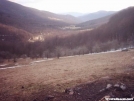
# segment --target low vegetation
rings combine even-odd
[[[36,99],[38,101],[42,101],[42,100],[46,101],[45,98],[48,95],[52,95],[56,97],[54,101],[62,101],[62,99],[64,99],[63,101],[74,101],[80,101],[74,97],[76,95],[72,96],[64,93],[66,88],[72,88],[76,86],[77,85],[85,84],[92,82],[101,78],[108,78],[112,76],[120,75],[123,73],[128,73],[133,71],[133,65],[134,67],[133,61],[134,57],[134,50],[131,50],[127,52],[119,52],[105,53],[97,54],[83,55],[72,57],[67,57],[41,62],[35,62],[31,66],[31,62],[28,59],[21,60],[17,62],[21,65],[22,61],[23,60],[24,62],[28,64],[28,60],[30,64],[22,67],[0,70],[0,100],[3,101],[13,101],[15,100],[32,101]],[[105,85],[106,87],[106,82],[102,82],[105,84],[101,86],[96,86],[96,92],[100,91]],[[85,92],[86,93],[79,92],[82,94],[79,97],[85,96],[88,91],[84,90]],[[121,78],[115,78],[115,82],[117,82],[121,80]],[[129,80],[132,84],[133,80],[133,79],[129,78],[131,79],[126,79]],[[92,96],[93,93],[88,94]],[[84,86],[87,87],[86,85]]]

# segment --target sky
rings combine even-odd
[[[34,8],[41,10],[49,11],[55,13],[59,13],[74,12],[85,13],[89,13],[96,12],[101,10],[112,11],[118,11],[122,9],[126,8],[130,6],[134,6],[134,0],[8,0],[10,1],[18,3],[22,5]]]

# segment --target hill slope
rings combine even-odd
[[[16,41],[28,41],[29,38],[32,37],[32,34],[25,31],[21,29],[18,29],[14,27],[6,25],[0,24],[0,41],[6,41],[10,42],[14,41],[18,42]]]
[[[63,15],[59,15],[45,11],[42,11],[26,7],[23,6],[15,3],[4,0],[0,0],[0,23],[16,27],[16,28],[20,28],[29,32],[33,33],[37,33],[41,31],[43,31],[48,28],[56,28],[61,26],[65,26],[71,24],[77,23],[79,22],[77,18],[74,17],[69,15],[67,16]]]
[[[115,13],[114,11],[97,11],[99,12],[91,13],[83,16],[77,17],[80,19],[84,22],[87,21],[91,20],[96,19],[107,16]]]
[[[108,22],[109,20],[113,15],[114,14],[110,15],[100,18],[92,20],[87,21],[76,25],[76,27],[80,27],[86,29],[84,28],[88,29],[87,28],[89,29],[90,27],[90,29],[99,27],[99,26],[104,24]]]
[[[109,22],[91,31],[84,32],[77,36],[78,37],[73,37],[76,39],[74,39],[77,43],[74,44],[74,46],[77,45],[81,46],[82,45],[86,45],[86,47],[90,47],[90,51],[92,52],[94,50],[101,51],[105,51],[113,49],[123,48],[126,47],[130,47],[134,46],[134,14],[134,7],[130,7],[126,9],[120,11],[110,18]],[[78,43],[79,40],[80,43]]]
[[[74,35],[67,37],[69,38],[63,39],[59,39],[58,42],[59,42],[61,47],[68,47],[72,49],[76,49],[83,53],[98,52],[102,52],[106,51],[115,50],[122,48],[133,47],[134,45],[134,11],[134,7],[129,7],[129,8],[122,10],[110,18],[109,22],[93,30],[89,31],[82,32],[74,36]],[[74,54],[79,54],[79,52],[77,53],[74,52]],[[79,50],[78,48],[79,46]]]
[[[99,31],[101,33],[106,34],[111,36],[111,38],[116,39],[119,41],[124,41],[126,42],[131,40],[131,42],[134,37],[134,27],[133,29],[134,25],[134,7],[130,7],[128,8],[123,10],[119,12],[110,18],[109,22],[106,24],[97,29],[96,31]]]

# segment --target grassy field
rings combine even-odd
[[[64,92],[65,88],[71,87],[85,83],[91,82],[102,77],[103,77],[116,74],[120,74],[126,72],[128,72],[134,70],[133,65],[134,67],[134,50],[131,50],[127,52],[119,52],[105,53],[97,54],[83,55],[71,57],[67,57],[56,59],[56,58],[52,60],[39,62],[34,62],[31,66],[27,61],[27,59],[23,60],[23,65],[25,60],[26,62],[27,66],[24,66],[16,68],[6,69],[0,70],[0,101],[32,101],[38,93],[43,91],[43,94],[50,94],[53,92]]]

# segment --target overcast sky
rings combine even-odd
[[[31,7],[34,8],[41,10],[49,11],[52,12],[57,13],[72,12],[89,13],[98,11],[102,10],[111,11],[118,11],[122,9],[126,8],[130,6],[134,6],[134,0],[9,0],[20,4],[21,4],[25,6]]]

